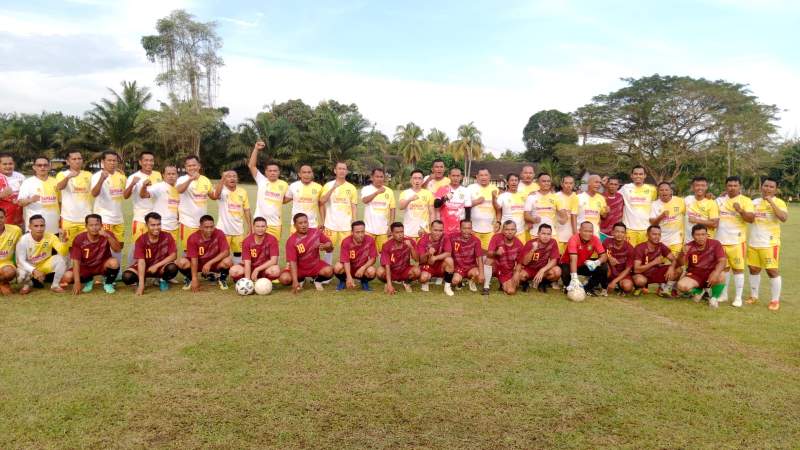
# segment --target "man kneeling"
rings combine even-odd
[[[560,257],[557,243],[552,237],[552,227],[547,224],[540,224],[537,237],[528,241],[519,256],[518,277],[523,291],[527,291],[531,280],[535,288],[542,292],[546,292],[551,283],[557,281],[561,276],[561,270],[557,263]]]
[[[122,281],[128,286],[138,283],[136,293],[137,297],[143,295],[147,278],[159,278],[159,287],[162,292],[169,290],[169,280],[173,279],[178,273],[178,268],[175,263],[177,256],[177,247],[171,232],[161,231],[161,217],[158,213],[150,212],[145,217],[145,225],[148,231],[139,237],[134,244],[134,255],[135,265],[130,267],[123,272]]]
[[[322,283],[330,279],[333,275],[333,268],[320,258],[320,251],[333,252],[333,243],[319,228],[309,228],[308,216],[304,213],[296,213],[293,218],[295,233],[290,236],[286,243],[286,260],[289,266],[280,274],[280,280],[283,285],[291,285],[293,294],[299,293],[306,278],[313,278],[316,290],[320,291],[324,290]]]
[[[176,264],[184,277],[184,290],[191,289],[193,293],[200,291],[200,283],[199,279],[201,274],[210,279],[216,278],[220,289],[228,290],[227,278],[233,263],[227,238],[223,231],[216,228],[213,216],[205,215],[200,218],[200,229],[188,237],[186,257],[179,259]]]
[[[692,227],[692,241],[686,244],[679,256],[679,260],[686,263],[687,268],[686,273],[677,283],[677,287],[680,292],[692,294],[695,301],[699,302],[702,298],[704,288],[711,288],[711,296],[709,300],[709,307],[717,308],[719,299],[725,289],[723,272],[727,263],[727,256],[720,242],[708,237],[708,228],[702,224],[697,224]]]
[[[593,232],[594,225],[590,222],[584,220],[579,227],[578,234],[572,236],[567,243],[566,251],[561,258],[562,281],[565,287],[565,292],[581,286],[578,275],[588,276],[588,281],[583,288],[587,295],[594,296],[598,295],[593,291],[598,287],[602,287],[601,295],[608,295],[606,290],[608,270],[606,263],[608,256],[606,251],[599,239]],[[598,259],[592,259],[592,255],[598,255]]]
[[[374,239],[365,233],[365,222],[358,220],[351,223],[351,234],[342,241],[339,258],[333,269],[334,273],[339,280],[337,292],[347,288],[356,288],[355,279],[359,279],[362,291],[372,291],[368,283],[376,277],[376,270],[374,266],[377,258],[377,251]]]
[[[280,269],[278,265],[279,249],[279,244],[277,239],[267,232],[267,221],[262,217],[256,217],[253,222],[252,233],[243,240],[242,247],[242,264],[233,265],[230,270],[230,274],[233,280],[237,280],[243,277],[254,281],[260,278],[266,278],[270,280],[277,280],[280,274]]]
[[[423,235],[417,244],[417,253],[420,259],[420,277],[421,289],[424,293],[429,291],[429,281],[433,278],[444,278],[444,291],[446,295],[450,296],[454,295],[451,284],[453,279],[454,265],[447,239],[444,235],[444,226],[442,221],[435,220],[431,223],[430,232]]]
[[[413,259],[418,261],[418,257],[413,239],[405,237],[403,224],[399,222],[395,222],[390,225],[391,237],[383,246],[381,252],[381,265],[377,270],[377,278],[386,283],[385,288],[385,292],[391,295],[396,292],[392,283],[398,281],[402,283],[406,292],[411,292],[411,287],[409,283],[419,278],[420,270],[418,266],[411,266],[411,260]]]
[[[46,232],[46,225],[44,217],[37,214],[29,217],[29,232],[21,237],[16,246],[15,254],[17,261],[18,281],[23,285],[19,292],[22,296],[31,292],[31,287],[43,288],[45,282],[51,281],[51,291],[62,294],[64,290],[60,285],[67,268],[65,258],[68,248],[66,241],[66,235],[62,232],[60,238],[52,233]]]
[[[93,289],[95,276],[104,276],[104,291],[110,295],[116,292],[114,284],[120,269],[120,262],[111,255],[122,251],[122,245],[113,234],[103,230],[102,217],[96,214],[88,214],[85,219],[85,225],[86,231],[79,233],[74,239],[70,254],[72,262],[72,270],[65,273],[63,280],[67,283],[73,282],[73,294],[88,293]]]
[[[658,296],[669,297],[676,281],[680,275],[680,270],[676,268],[677,259],[668,246],[661,243],[661,228],[657,225],[650,225],[647,230],[647,241],[636,246],[634,250],[634,273],[633,280],[636,287],[635,295],[646,293],[649,284],[659,284]]]

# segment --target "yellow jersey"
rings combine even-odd
[[[16,245],[22,235],[22,232],[19,226],[9,224],[5,224],[4,230],[0,235],[0,268],[5,263],[9,263],[13,261],[15,252]]]
[[[54,250],[60,255],[65,256],[69,249],[68,244],[63,242],[52,233],[46,232],[40,241],[35,241],[30,233],[26,234],[18,241],[16,258],[19,266],[29,272],[37,268],[52,256]]]
[[[687,243],[693,240],[691,230],[696,223],[691,222],[690,218],[709,220],[719,219],[719,207],[716,200],[704,198],[698,201],[693,194],[684,198],[685,208],[686,214],[684,239]],[[714,238],[716,229],[709,227],[708,232],[709,237]]]
[[[753,200],[753,205],[755,216],[754,222],[750,226],[748,241],[749,246],[755,248],[768,248],[780,245],[780,233],[781,235],[780,223],[771,204],[762,198]],[[788,212],[787,206],[785,202],[779,198],[773,197],[773,202],[778,209],[784,212]]]
[[[497,186],[490,184],[483,186],[477,183],[474,183],[467,188],[467,195],[472,206],[470,216],[474,232],[481,233],[489,233],[494,232],[494,225],[496,221],[496,215],[493,202],[493,193],[499,193]],[[480,198],[483,198],[483,202],[476,205],[475,201]]]
[[[429,209],[433,205],[434,199],[433,194],[429,191],[425,189],[421,189],[415,193],[412,189],[407,189],[401,193],[400,200],[404,200],[412,197],[416,194],[416,199],[408,203],[404,212],[403,217],[404,232],[407,237],[419,237],[421,230],[425,232],[429,231],[429,226],[431,219]]]
[[[61,191],[61,218],[68,221],[76,223],[83,223],[86,216],[92,213],[94,197],[91,194],[91,184],[92,174],[82,169],[76,177],[71,178],[65,187]],[[69,170],[65,170],[58,173],[55,178],[57,183],[65,179],[70,172]]]
[[[244,212],[251,209],[247,193],[241,186],[238,186],[232,191],[223,186],[218,203],[218,217],[217,228],[221,229],[227,236],[240,236],[244,234],[245,227],[244,220]]]
[[[289,185],[284,180],[278,179],[272,182],[264,175],[258,171],[256,178],[257,188],[257,193],[255,213],[253,217],[261,217],[266,219],[268,225],[272,227],[280,227],[282,224],[282,211],[283,201]]]
[[[518,192],[522,194],[525,198],[534,193],[536,193],[541,189],[536,181],[532,181],[530,184],[526,184],[520,181],[518,185]]]
[[[655,218],[659,216],[666,210],[666,215],[659,224],[662,232],[661,237],[661,242],[665,245],[670,246],[684,243],[683,233],[684,227],[684,218],[686,211],[685,204],[683,198],[673,195],[669,202],[665,203],[659,199],[653,202],[650,217]]]
[[[396,209],[396,203],[393,190],[384,186],[384,192],[374,197],[370,203],[364,204],[363,214],[366,232],[375,235],[385,235],[388,231],[390,214],[392,209]],[[361,196],[362,202],[364,198],[374,194],[378,190],[372,184],[362,187]]]
[[[307,215],[310,228],[316,228],[321,224],[318,224],[319,210],[319,199],[322,187],[316,182],[312,182],[305,184],[299,180],[290,184],[286,192],[285,197],[292,199],[292,206],[290,222],[295,215],[299,213],[303,213]]]
[[[358,193],[356,188],[350,182],[345,182],[333,191],[325,205],[325,228],[334,231],[350,231],[352,222],[355,220],[352,207],[358,203]],[[335,183],[335,179],[325,184],[322,188],[320,196],[323,196],[333,189]]]
[[[433,193],[436,193],[441,187],[449,185],[451,180],[446,176],[439,180],[435,180],[431,177],[424,186],[424,188]]]
[[[733,205],[737,202],[744,212],[754,212],[753,201],[749,198],[741,194],[734,198],[730,198],[727,196],[718,197],[717,201],[719,209],[720,220],[716,235],[716,239],[724,245],[735,245],[746,241],[747,224],[739,213],[735,209]]]
[[[501,224],[508,220],[512,220],[516,226],[517,234],[521,233],[525,231],[525,223],[524,216],[526,197],[518,191],[514,193],[507,191],[500,194],[497,198],[498,205],[500,206],[501,212]]]
[[[592,197],[588,192],[583,192],[577,196],[578,205],[577,220],[578,227],[582,223],[587,221],[593,224],[594,235],[599,237],[600,229],[600,223],[602,219],[601,215],[606,213],[608,209],[606,201],[604,196],[596,192]]]
[[[650,225],[649,221],[652,203],[657,197],[657,190],[655,186],[648,184],[644,184],[638,187],[633,183],[627,183],[619,191],[624,200],[623,217],[623,222],[628,229],[640,231],[646,230]]]
[[[554,232],[557,242],[567,243],[573,234],[573,231],[571,221],[571,216],[573,215],[577,216],[578,210],[578,196],[573,192],[566,196],[562,191],[555,194],[557,211],[566,210],[568,211],[570,216],[564,224],[559,223],[557,216],[554,223],[555,225]]]
[[[211,182],[207,177],[200,175],[197,179],[191,181],[186,190],[180,194],[179,207],[179,222],[186,227],[193,228],[199,228],[199,218],[206,214],[209,195],[214,188]],[[183,175],[177,179],[176,186],[180,186],[191,178],[189,175]]]
[[[538,233],[539,224],[547,224],[551,226],[553,232],[555,232],[556,215],[558,199],[555,193],[549,192],[545,194],[540,192],[536,192],[526,197],[525,211],[529,212],[534,216],[538,216],[541,220],[531,228],[531,234],[534,235]]]

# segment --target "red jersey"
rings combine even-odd
[[[537,271],[544,267],[552,259],[558,260],[560,256],[557,241],[554,239],[550,239],[547,244],[543,244],[537,239],[532,239],[525,244],[518,257],[518,261],[521,265],[526,255],[533,250],[533,254],[531,260],[525,267],[531,271]],[[534,244],[536,244],[536,248],[534,251]]]
[[[341,245],[339,259],[341,263],[349,262],[352,269],[357,269],[365,265],[370,258],[377,258],[377,251],[374,239],[370,235],[365,235],[360,245],[356,243],[351,235],[344,239]]]
[[[568,241],[566,251],[561,259],[561,263],[568,264],[570,261],[570,255],[574,254],[578,255],[577,264],[578,267],[582,266],[594,253],[600,254],[605,253],[605,249],[597,236],[592,236],[588,242],[582,241],[579,234],[575,234]]]
[[[198,258],[198,266],[202,267],[209,261],[213,259],[223,252],[229,250],[229,245],[223,231],[215,228],[210,237],[206,240],[201,230],[194,232],[189,238],[187,242],[187,258]]]
[[[411,263],[411,248],[406,244],[410,242],[413,246],[414,242],[411,238],[405,238],[403,242],[399,243],[392,239],[388,240],[383,246],[381,252],[381,265],[389,265],[392,273],[402,273],[410,267]]]
[[[18,195],[19,183],[14,183],[5,174],[0,173],[0,192],[9,187],[12,191],[12,194],[0,200],[0,208],[4,210],[6,214],[6,221],[5,223],[18,225],[22,223],[22,208],[16,203]]]
[[[446,185],[439,188],[434,194],[435,198],[439,199],[446,198],[449,194],[452,197],[442,205],[439,210],[439,215],[444,225],[444,230],[446,236],[452,233],[458,233],[460,228],[460,221],[465,218],[465,206],[467,201],[465,188],[460,186],[455,189],[450,185]]]
[[[482,256],[483,252],[480,240],[472,234],[465,239],[460,232],[449,236],[447,240],[445,250],[451,253],[455,264],[455,268],[463,270],[468,270],[474,267],[477,267],[476,262],[477,258]]]
[[[671,253],[670,249],[662,243],[660,243],[651,249],[646,241],[636,246],[634,250],[634,260],[639,261],[643,264],[648,264],[659,256],[661,256],[666,262],[666,257]],[[647,271],[657,269],[657,266]],[[642,274],[646,274],[646,272]]]
[[[701,272],[710,273],[715,269],[717,264],[720,259],[726,259],[726,255],[722,246],[719,241],[712,239],[708,239],[704,248],[702,248],[694,241],[689,242],[686,246],[686,250],[687,272]]]
[[[417,251],[419,255],[421,255],[428,252],[430,248],[434,249],[434,255],[438,255],[442,253],[446,253],[450,251],[445,249],[447,240],[444,233],[439,240],[435,242],[431,240],[430,233],[425,233],[419,240],[417,244]]]
[[[134,245],[134,258],[137,260],[144,259],[146,268],[153,266],[172,254],[177,252],[176,244],[171,234],[162,230],[156,242],[151,242],[149,233],[144,234],[137,239]]]
[[[327,236],[316,228],[309,228],[306,236],[301,236],[297,233],[292,234],[286,242],[286,262],[296,262],[298,273],[312,273],[318,268],[320,260],[320,245],[331,242]]]
[[[603,192],[603,197],[605,198],[608,210],[607,216],[600,221],[600,230],[602,233],[610,236],[612,233],[614,224],[621,222],[623,217],[623,213],[624,203],[622,195],[618,192],[612,196],[607,193],[609,192]]]
[[[498,271],[505,272],[509,272],[513,271],[516,263],[523,249],[523,245],[519,239],[514,237],[510,244],[505,239],[504,235],[501,232],[500,234],[496,234],[491,238],[488,249],[489,251],[493,252],[502,247],[504,251],[501,255],[497,255],[493,257],[494,261],[494,266]]]
[[[256,236],[253,234],[248,235],[243,242],[242,247],[242,261],[251,261],[251,268],[256,268],[266,263],[272,256],[279,257],[279,244],[276,238],[269,233],[265,233],[260,244],[256,242]]]
[[[105,261],[112,257],[109,243],[107,238],[103,236],[98,236],[97,242],[91,242],[87,232],[81,232],[75,238],[70,251],[70,258],[80,262],[80,268],[82,273],[97,273],[103,268]]]
[[[629,242],[623,241],[621,247],[616,247],[616,243],[613,238],[605,240],[605,244],[606,250],[610,257],[614,257],[619,263],[611,266],[612,275],[617,276],[627,268],[633,268],[634,262],[634,248]]]

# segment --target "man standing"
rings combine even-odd
[[[623,218],[624,200],[619,191],[621,183],[618,177],[613,176],[603,178],[602,182],[604,189],[603,195],[605,199],[607,208],[607,213],[600,223],[600,234],[601,242],[613,234],[613,230],[616,224],[622,222]]]
[[[17,201],[20,188],[25,179],[24,175],[15,171],[15,163],[12,155],[4,152],[0,154],[0,209],[6,210],[6,220],[8,224],[23,227],[22,208],[18,205]]]
[[[122,247],[120,242],[115,238],[113,234],[103,230],[102,218],[96,214],[88,214],[85,219],[85,225],[86,231],[80,233],[74,238],[70,253],[70,257],[72,261],[72,270],[65,273],[63,280],[66,284],[73,283],[73,294],[88,293],[94,288],[94,276],[104,276],[104,290],[108,295],[116,292],[114,284],[121,268],[119,261],[112,257],[112,253],[119,253]]]
[[[176,185],[178,177],[176,166],[168,166],[164,168],[163,181],[150,186],[150,179],[145,179],[140,183],[141,187],[138,195],[142,197],[153,199],[153,212],[159,213],[160,221],[160,230],[171,234],[176,244],[179,239],[179,204],[181,195],[177,190]],[[145,222],[146,229],[150,229]]]
[[[60,215],[59,200],[59,194],[56,180],[49,175],[50,167],[50,162],[48,158],[41,156],[35,159],[33,164],[34,176],[28,178],[21,184],[18,196],[18,205],[23,208],[25,223],[30,223],[31,217],[37,215],[42,217],[46,223],[46,232],[56,234],[60,233],[59,226]]]
[[[518,190],[524,198],[526,198],[533,193],[538,192],[541,188],[539,184],[534,180],[535,174],[534,166],[529,164],[524,166],[521,170],[520,175],[520,181],[519,185]]]
[[[12,291],[9,284],[17,278],[17,271],[15,263],[15,251],[16,245],[22,235],[21,227],[11,224],[6,224],[6,213],[4,209],[0,208],[0,295],[10,295]]]
[[[416,169],[411,172],[411,187],[400,194],[399,201],[399,209],[405,211],[403,218],[403,228],[407,236],[416,239],[423,233],[428,232],[428,226],[434,214],[433,202],[433,196],[431,192],[422,187],[423,174],[421,170]]]
[[[608,271],[606,264],[608,257],[605,248],[594,233],[593,226],[590,222],[582,222],[577,234],[573,235],[567,244],[566,251],[561,258],[562,283],[567,291],[580,287],[579,275],[588,276],[588,281],[584,287],[586,295],[595,296],[594,289],[602,285],[603,291],[600,295],[606,295],[607,277]],[[599,255],[597,259],[590,259],[595,254]]]
[[[101,157],[102,169],[93,175],[91,181],[91,194],[95,198],[93,212],[101,216],[104,230],[111,232],[121,244],[119,251],[112,252],[112,256],[118,261],[122,261],[121,250],[124,245],[124,220],[122,206],[126,181],[125,175],[117,170],[119,158],[114,151],[104,151]]]
[[[637,289],[633,295],[638,295],[642,293],[647,293],[647,288],[649,284],[659,283],[658,295],[664,297],[670,296],[675,283],[680,276],[680,270],[676,268],[676,255],[661,241],[662,229],[657,225],[652,225],[647,229],[648,241],[638,245],[634,249],[633,281]]]
[[[439,219],[443,222],[444,234],[447,236],[458,233],[460,229],[460,222],[466,218],[466,208],[470,206],[467,188],[461,185],[463,177],[460,169],[456,167],[449,170],[449,176],[450,184],[444,186],[438,189],[435,193],[434,207],[438,214]]]
[[[507,190],[496,197],[495,202],[495,207],[500,216],[499,220],[502,224],[509,220],[515,222],[517,233],[517,238],[524,244],[528,239],[528,235],[526,231],[524,214],[525,210],[526,197],[518,190],[519,178],[516,174],[509,174],[506,176],[507,184]]]
[[[453,276],[454,265],[449,248],[448,250],[447,238],[444,234],[444,226],[441,220],[434,220],[430,226],[430,232],[422,236],[417,244],[417,255],[419,256],[420,270],[420,279],[421,289],[424,293],[429,291],[429,281],[433,278],[444,278],[444,291],[446,295],[450,296],[454,295],[451,285]]]
[[[32,284],[40,289],[46,281],[51,281],[51,291],[62,294],[64,290],[60,285],[67,268],[65,258],[68,248],[63,238],[59,239],[55,234],[46,231],[46,223],[44,218],[38,214],[30,217],[28,223],[29,232],[20,238],[17,244],[15,253],[18,269],[18,279],[22,285],[19,293],[26,296],[31,290]]]
[[[423,187],[432,193],[436,192],[441,188],[450,184],[451,180],[445,175],[445,162],[441,159],[438,158],[433,160],[431,168],[431,173],[423,182]]]
[[[267,222],[267,232],[280,241],[282,229],[282,205],[291,201],[285,196],[289,185],[283,180],[279,179],[280,167],[274,162],[267,162],[263,175],[258,169],[258,152],[264,149],[266,144],[262,141],[257,141],[248,161],[248,167],[258,187],[255,213],[254,217],[263,217]]]
[[[634,291],[633,275],[634,257],[634,249],[627,240],[626,227],[623,222],[619,222],[613,226],[612,234],[606,240],[602,242],[607,251],[608,259],[608,275],[609,281],[606,292],[611,294],[618,289],[623,295]]]
[[[339,247],[344,239],[350,235],[352,222],[356,219],[358,196],[357,189],[346,180],[348,169],[345,162],[337,162],[334,167],[335,179],[326,183],[321,190],[320,199],[320,213],[321,221],[324,225],[324,232],[331,241],[334,247]],[[333,253],[326,253],[324,258],[329,265],[332,263]]]
[[[582,223],[587,221],[593,224],[595,234],[599,237],[600,233],[600,226],[602,219],[607,215],[608,210],[605,197],[598,192],[601,185],[601,180],[599,175],[592,175],[588,176],[587,187],[587,191],[582,193],[577,196],[578,206],[577,223]]]
[[[419,266],[415,266],[411,265],[411,259],[419,261],[415,246],[414,240],[406,236],[403,224],[395,221],[390,227],[392,235],[390,240],[385,243],[381,251],[381,266],[377,268],[376,277],[385,283],[385,293],[392,295],[396,292],[392,283],[395,282],[401,282],[406,292],[413,292],[409,283],[419,278],[420,274]],[[421,172],[420,177],[419,184],[421,184]]]
[[[719,299],[725,289],[722,273],[726,265],[727,258],[721,244],[717,241],[708,237],[708,230],[706,225],[698,223],[692,227],[692,240],[686,244],[680,256],[680,264],[686,263],[686,273],[677,283],[678,291],[692,294],[695,301],[699,302],[702,298],[704,289],[709,288],[711,292],[708,305],[713,308],[718,308]]]
[[[176,182],[176,189],[180,195],[179,208],[180,238],[183,250],[187,252],[188,238],[200,228],[199,218],[207,214],[207,206],[209,197],[214,188],[210,180],[201,174],[201,164],[198,156],[190,155],[183,159],[186,174],[178,178]]]
[[[293,224],[295,231],[286,242],[286,260],[289,266],[280,274],[280,280],[283,285],[291,285],[293,294],[299,293],[306,278],[313,278],[316,290],[321,292],[324,288],[322,284],[330,279],[333,275],[333,268],[320,258],[320,251],[333,252],[333,246],[330,240],[321,230],[309,227],[309,218],[303,213],[299,213],[293,216]]]
[[[628,238],[630,242],[634,247],[647,240],[647,235],[646,230],[650,224],[649,222],[652,203],[656,196],[656,188],[652,185],[644,183],[646,176],[644,167],[638,165],[633,168],[630,176],[632,182],[625,185],[619,190],[624,200],[623,217],[623,221],[626,225]]]
[[[374,240],[377,252],[388,239],[389,231],[389,224],[395,221],[396,205],[395,198],[393,190],[385,185],[385,171],[380,168],[374,168],[371,174],[371,184],[363,187],[361,191],[361,200],[364,205],[364,212],[365,232]]]
[[[238,175],[234,170],[224,171],[220,181],[210,195],[211,200],[218,200],[218,227],[225,235],[235,264],[241,262],[242,244],[246,235],[250,234],[252,221],[249,199],[246,191],[238,185]],[[247,223],[247,232],[244,228]]]
[[[518,271],[516,265],[523,248],[523,244],[516,238],[517,232],[515,223],[511,219],[503,223],[501,233],[495,234],[492,238],[489,245],[487,253],[487,260],[490,259],[493,263],[493,273],[497,278],[504,293],[508,295],[515,295],[519,281],[516,276]],[[488,295],[488,290],[484,289],[483,295]]]
[[[267,219],[259,216],[253,220],[252,233],[245,238],[242,247],[242,264],[233,266],[230,272],[233,279],[237,280],[243,277],[252,280],[263,278],[274,280],[278,279],[280,275],[280,268],[278,264],[279,250],[279,242],[273,235],[268,233]]]
[[[177,258],[177,246],[172,234],[161,230],[161,216],[155,212],[149,212],[144,218],[148,231],[145,235],[140,236],[134,243],[134,257],[136,264],[130,267],[123,273],[122,278],[123,283],[129,286],[138,283],[136,295],[140,297],[144,293],[146,278],[159,278],[159,290],[163,292],[169,290],[169,281],[175,278],[179,270],[175,262]]]
[[[660,182],[657,187],[659,198],[652,205],[650,216],[650,221],[651,225],[658,225],[661,230],[661,243],[667,246],[676,258],[682,249],[684,240],[683,232],[684,228],[684,218],[686,210],[683,198],[674,196],[670,183],[666,182]]]
[[[488,169],[483,168],[478,170],[476,177],[476,182],[469,186],[468,193],[471,205],[470,216],[472,223],[473,231],[481,242],[481,246],[484,251],[488,250],[489,244],[495,232],[500,230],[500,225],[497,219],[494,204],[495,198],[499,195],[499,191],[497,187],[490,184],[491,175]],[[490,285],[492,276],[492,261],[487,257],[483,267],[484,275],[484,282],[483,291],[484,295],[488,295]]]
[[[559,192],[555,194],[556,202],[555,201],[556,211],[555,221],[556,239],[559,246],[559,250],[562,255],[565,254],[567,245],[570,240],[577,232],[578,196],[574,193],[574,177],[567,175],[562,178]]]
[[[559,280],[561,276],[561,270],[558,264],[560,256],[557,243],[552,237],[552,227],[547,224],[541,224],[538,230],[538,235],[526,243],[518,257],[517,276],[519,281],[522,285],[523,291],[527,291],[530,281],[541,292],[546,292],[551,283]]]
[[[306,216],[309,228],[315,229],[319,227],[321,233],[324,228],[324,224],[318,220],[320,215],[319,206],[319,200],[321,191],[321,187],[318,183],[314,182],[314,177],[313,170],[310,165],[305,164],[299,167],[299,180],[290,184],[285,195],[292,203],[292,208],[291,213],[293,218],[298,214],[302,213]]]
[[[725,274],[725,290],[720,298],[721,303],[727,300],[727,292],[730,281],[730,271],[734,272],[735,298],[732,306],[741,308],[743,295],[747,223],[753,223],[755,218],[753,204],[751,199],[741,194],[741,182],[739,176],[731,176],[726,179],[726,196],[717,199],[720,217],[716,237],[723,246],[728,262],[728,270]]]
[[[138,161],[140,169],[136,172],[127,178],[124,194],[124,198],[127,199],[133,196],[133,216],[131,228],[131,239],[134,243],[139,237],[147,232],[147,228],[144,222],[144,216],[149,212],[154,210],[154,206],[153,199],[148,197],[142,197],[139,193],[145,181],[149,181],[149,185],[154,185],[162,181],[162,174],[154,170],[155,162],[155,158],[153,153],[149,151],[144,151],[140,153]],[[133,263],[133,252],[129,252],[129,263]]]
[[[93,211],[93,197],[91,193],[91,184],[92,174],[83,169],[84,162],[80,151],[74,150],[67,153],[67,169],[60,172],[56,175],[56,188],[61,192],[61,229],[66,235],[68,244],[71,246],[76,236],[85,230],[85,219]]]
[[[551,191],[552,185],[551,175],[543,173],[538,176],[538,182],[539,190],[527,196],[525,206],[525,214],[526,225],[530,227],[529,233],[532,237],[538,235],[538,229],[540,225],[545,224],[549,225],[555,235],[555,229],[557,210],[557,196]]]
[[[786,203],[775,196],[779,183],[773,178],[768,177],[763,179],[761,187],[761,197],[753,201],[755,219],[750,227],[748,242],[749,246],[747,255],[750,275],[749,280],[751,293],[747,303],[752,304],[758,302],[761,273],[762,269],[765,269],[770,280],[771,293],[770,310],[777,311],[780,306],[780,296],[782,281],[779,270],[781,235],[781,223],[785,223],[788,219],[788,211]]]
[[[339,258],[333,269],[334,273],[339,280],[337,292],[347,288],[356,288],[356,280],[359,280],[362,291],[372,291],[368,283],[376,277],[376,270],[374,266],[377,258],[377,250],[374,239],[365,233],[365,223],[361,221],[354,221],[351,226],[352,233],[342,241]]]
[[[460,224],[460,232],[449,237],[448,245],[444,248],[450,252],[454,261],[454,267],[453,284],[459,286],[463,279],[467,279],[470,291],[476,292],[477,288],[476,284],[483,284],[484,280],[483,270],[484,262],[484,254],[482,249],[480,240],[475,236],[472,230],[472,223],[468,220],[462,220]]]
[[[227,280],[229,273],[229,269],[234,265],[230,255],[230,248],[224,232],[216,227],[213,218],[209,215],[205,215],[200,218],[200,229],[189,237],[187,243],[186,256],[177,260],[176,264],[184,277],[184,290],[190,290],[197,293],[200,289],[200,275],[208,279],[216,279],[221,290],[228,290]]]
[[[719,207],[716,201],[712,198],[707,198],[708,188],[708,180],[704,177],[695,177],[692,181],[692,189],[693,195],[686,196],[684,200],[686,213],[685,236],[684,236],[686,243],[691,242],[692,238],[692,229],[695,224],[704,224],[707,228],[707,233],[709,238],[714,238],[714,232],[719,225]]]

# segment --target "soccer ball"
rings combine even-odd
[[[584,289],[581,287],[575,287],[567,292],[567,296],[569,300],[576,302],[581,302],[585,300],[586,295]]]
[[[240,295],[245,296],[253,294],[254,290],[254,285],[253,281],[247,278],[241,278],[236,282],[235,287],[236,292]]]
[[[254,289],[256,294],[261,295],[267,295],[271,293],[273,285],[272,286],[272,281],[266,278],[261,278],[256,281]]]

